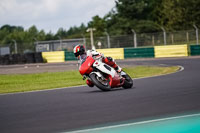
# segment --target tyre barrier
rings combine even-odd
[[[26,61],[24,56],[20,54],[12,54],[14,55],[9,55],[11,56],[10,60],[10,64],[22,64],[26,62],[24,61]]]
[[[35,60],[34,53],[28,53],[24,54],[24,55],[26,63],[35,63]]]
[[[1,63],[3,64],[1,65],[10,65],[12,62],[11,63],[12,57],[11,55],[5,55],[0,57],[3,57],[0,59],[2,59]]]
[[[41,52],[39,53],[32,53],[20,54],[16,54],[8,55],[0,56],[0,65],[7,65],[18,64],[33,63],[43,63],[43,59],[41,53]]]
[[[42,57],[42,53],[40,52],[36,53],[34,53],[35,63],[43,63],[44,62]]]

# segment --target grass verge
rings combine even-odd
[[[0,75],[0,93],[6,93],[23,92],[28,91],[41,90],[55,88],[67,87],[81,85],[85,84],[85,81],[82,80],[82,76],[80,75],[78,71],[68,71],[64,72],[45,73],[31,74],[26,74],[6,75]],[[171,73],[176,71],[180,68],[176,66],[170,67],[162,67],[142,66],[139,66],[135,67],[131,67],[122,69],[127,72],[132,78],[136,78],[152,76],[166,74]]]

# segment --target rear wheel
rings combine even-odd
[[[123,88],[127,89],[132,87],[133,85],[133,81],[131,77],[127,74],[125,75],[123,75],[121,76],[125,78],[124,83],[122,86]]]
[[[94,84],[95,85],[101,90],[104,91],[108,91],[112,90],[111,86],[109,84],[109,80],[103,80],[94,73],[92,73],[91,75],[90,73],[90,77],[92,81]]]

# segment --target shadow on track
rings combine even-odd
[[[125,90],[123,91],[127,90],[136,89],[136,87],[134,86],[131,88],[125,89],[121,87],[119,88],[114,88],[113,90],[109,91],[96,90],[85,92],[88,93],[110,93],[116,91],[121,91]],[[98,89],[98,88],[97,87],[97,89]]]

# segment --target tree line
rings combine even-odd
[[[104,17],[94,16],[91,21],[87,23],[87,25],[82,24],[79,26],[70,27],[67,31],[65,28],[59,28],[57,32],[54,34],[51,32],[45,33],[44,30],[38,30],[36,26],[32,26],[26,30],[23,27],[19,26],[3,25],[0,29],[0,46],[9,45],[13,48],[13,39],[19,44],[18,48],[21,53],[26,49],[29,50],[34,51],[34,42],[38,41],[51,40],[65,39],[76,38],[89,37],[89,33],[85,30],[91,27],[96,29],[93,36],[105,36],[105,31],[111,35],[132,34],[132,28],[138,33],[150,33],[162,31],[161,26],[167,31],[189,30],[194,28],[193,25],[200,26],[200,0],[115,0],[115,7],[110,10]]]

